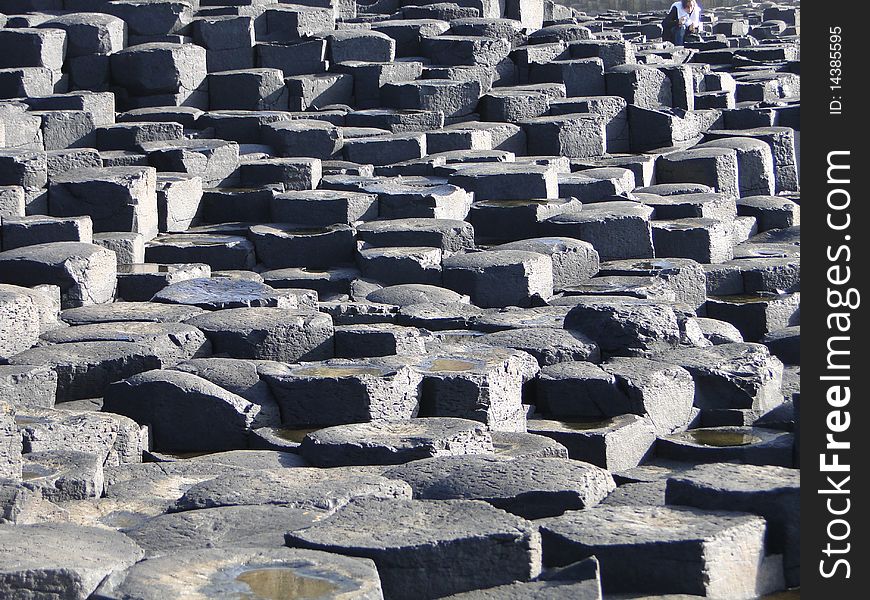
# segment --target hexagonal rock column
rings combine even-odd
[[[650,222],[654,209],[635,202],[611,201],[594,203],[583,207],[582,211],[562,214],[547,219],[541,226],[542,232],[547,235],[571,237],[591,243],[599,255],[601,260],[612,260],[632,258],[652,258],[654,255]]]
[[[643,108],[656,109],[663,105],[672,106],[672,92],[670,80],[666,74],[654,65],[629,64],[615,66],[605,73],[606,89],[608,94],[622,97],[631,105]]]
[[[427,154],[426,137],[421,133],[409,133],[407,134],[386,134],[345,140],[342,151],[346,160],[359,164],[373,164],[377,166],[382,166],[424,158]]]
[[[481,83],[473,80],[465,81],[455,81],[447,79],[423,79],[411,81],[387,82],[382,85],[380,90],[382,103],[387,107],[403,109],[417,109],[439,111],[443,112],[445,117],[457,117],[467,115],[474,111],[481,93]]]
[[[758,516],[682,508],[630,506],[602,506],[582,511],[576,511],[542,521],[541,532],[545,566],[563,566],[592,555],[597,557],[601,570],[602,589],[607,593],[692,594],[724,599],[748,600],[766,592],[757,588],[760,567],[764,556],[765,521]]]
[[[536,299],[546,299],[553,295],[552,261],[548,255],[518,250],[499,250],[455,255],[444,260],[442,264],[442,277],[444,286],[470,296],[473,303],[482,308],[513,306],[531,306]]]
[[[64,309],[107,302],[111,300],[115,291],[117,268],[114,252],[95,245],[76,242],[52,242],[0,252],[0,281],[23,286],[34,286],[44,284],[58,285],[61,290],[61,304]]]
[[[799,189],[795,142],[795,132],[791,127],[760,127],[747,129],[729,130],[710,130],[705,133],[705,139],[711,140],[736,137],[743,138],[749,137],[763,141],[770,147],[773,156],[775,183],[775,193],[786,191],[795,191]]]
[[[722,263],[733,259],[733,247],[732,238],[733,226],[732,222],[703,218],[686,218],[670,220],[659,220],[651,222],[654,248],[656,256],[666,258],[688,258],[703,264]]]
[[[354,230],[346,224],[333,224],[320,228],[315,228],[286,224],[272,224],[270,225],[255,225],[250,228],[250,237],[256,248],[257,256],[267,269],[291,267],[326,267],[353,261],[355,250]]]
[[[580,333],[554,327],[517,327],[480,336],[474,341],[481,344],[514,349],[526,352],[534,357],[542,367],[559,363],[575,361],[599,362],[601,358],[599,349],[597,344]]]
[[[706,510],[725,510],[751,513],[761,516],[767,521],[766,545],[769,553],[783,554],[787,585],[791,587],[799,586],[800,546],[800,474],[798,470],[772,466],[760,466],[715,463],[706,465],[700,465],[691,470],[670,476],[667,481],[666,500],[668,504],[691,506]]]
[[[706,192],[691,192],[686,191],[679,193],[658,195],[652,193],[636,192],[635,196],[646,205],[654,207],[656,220],[663,220],[697,218],[712,219],[728,222],[732,221],[737,217],[736,198],[722,193]]]
[[[373,279],[385,285],[418,283],[436,285],[441,285],[441,272],[442,252],[440,248],[422,247],[361,248],[357,257],[357,262],[363,275],[367,279]]]
[[[278,121],[261,126],[261,133],[263,142],[274,147],[278,155],[284,157],[305,157],[318,158],[326,160],[341,151],[344,141],[341,128],[327,122],[309,119]]]
[[[558,178],[556,170],[549,167],[543,166],[508,163],[495,165],[480,164],[466,167],[448,177],[448,182],[475,194],[475,200],[527,200],[531,198],[549,199],[558,197]]]
[[[336,223],[351,224],[357,221],[373,220],[378,215],[377,194],[347,191],[313,190],[293,191],[275,195],[271,203],[271,213],[274,221],[282,223],[291,223],[308,227],[327,227]]]
[[[758,139],[733,137],[714,140],[699,145],[698,148],[731,148],[737,152],[739,190],[740,196],[771,195],[775,194],[775,182],[773,156],[770,147],[763,141]]]
[[[382,476],[341,469],[329,470],[301,467],[299,456],[288,454],[294,461],[272,469],[241,469],[223,473],[189,487],[172,507],[171,511],[186,511],[228,506],[244,506],[273,505],[294,508],[324,510],[331,512],[353,500],[364,497],[372,497],[389,499],[410,498],[411,494],[410,486],[401,481],[388,479]]]
[[[53,502],[59,502],[81,500],[91,500],[99,497],[104,487],[104,473],[102,457],[94,453],[69,450],[50,450],[23,454],[22,479],[27,481],[28,488],[37,490],[44,499]]]
[[[669,351],[656,359],[665,362],[678,365],[689,371],[695,380],[695,406],[704,409],[748,408],[764,413],[783,403],[781,390],[783,367],[781,361],[771,355],[764,345],[752,343],[727,343],[707,348],[682,348]]]
[[[103,580],[113,573],[122,571],[142,558],[143,552],[133,541],[121,533],[101,528],[79,526],[67,523],[46,523],[30,525],[0,525],[0,545],[3,549],[0,559],[0,595],[11,598],[31,595],[34,590],[52,589],[54,594],[73,600],[86,600]]]
[[[565,317],[565,329],[579,331],[598,343],[603,354],[621,356],[651,356],[675,347],[680,343],[680,331],[676,314],[670,305],[650,300],[612,296],[582,298]]]
[[[605,121],[601,115],[589,113],[578,113],[566,115],[544,116],[524,121],[522,125],[527,137],[529,155],[564,156],[572,158],[584,158],[604,155],[606,142]]]
[[[36,345],[40,334],[40,319],[39,310],[32,297],[28,294],[31,290],[14,286],[0,284],[0,361]]]
[[[658,158],[656,169],[658,183],[682,183],[689,182],[705,184],[711,187],[716,191],[735,197],[739,196],[738,166],[737,151],[731,148],[694,148],[681,152],[663,155]]]
[[[539,234],[540,223],[546,219],[567,212],[577,212],[583,207],[576,198],[553,198],[549,199],[482,200],[474,202],[471,207],[469,218],[473,226],[477,240],[492,243],[522,241]],[[511,248],[515,249],[529,249],[527,248]]]
[[[403,422],[380,422],[340,425],[318,430],[310,433],[303,439],[299,449],[300,455],[313,465],[323,467],[358,465],[385,465],[398,464],[435,456],[477,454],[491,454],[493,450],[492,439],[486,426],[478,422],[463,419],[439,417],[433,418],[414,419]]]
[[[199,138],[142,143],[141,147],[148,157],[148,162],[162,172],[184,173],[202,178],[204,187],[217,187],[223,184],[231,184],[238,180],[239,156],[239,147],[237,143],[218,139]]]
[[[579,362],[565,363],[544,368],[537,382],[536,397],[540,413],[562,420],[600,419],[626,414],[648,415],[658,435],[672,432],[687,425],[691,419],[695,388],[691,375],[683,368],[641,358],[616,358],[600,365]]]
[[[361,361],[338,360],[300,365],[264,364],[259,367],[259,374],[269,385],[280,407],[282,424],[290,428],[325,426],[372,421],[403,421],[417,416],[422,375],[401,362],[385,359]]]
[[[570,458],[587,462],[614,472],[632,468],[644,461],[651,454],[656,438],[654,426],[645,419],[636,415],[624,415],[596,421],[561,421],[534,419],[528,420],[528,432],[544,436],[555,440],[565,446],[568,450]]]
[[[111,69],[113,80],[123,88],[130,97],[134,106],[191,106],[206,109],[208,104],[206,49],[193,44],[176,44],[155,42],[133,46],[111,55]]]
[[[657,455],[662,458],[695,463],[707,463],[733,461],[756,465],[771,465],[787,467],[793,466],[794,436],[790,433],[756,427],[724,426],[699,428],[662,437],[657,442]]]
[[[425,416],[458,417],[480,421],[496,431],[525,431],[525,414],[522,404],[522,384],[538,372],[537,360],[525,353],[501,348],[478,347],[473,350],[458,352],[446,351],[428,355],[414,360],[415,367],[423,373],[424,377],[420,414]]]
[[[30,349],[9,358],[9,364],[18,365],[46,365],[57,373],[58,383],[56,398],[59,403],[63,401],[101,397],[109,384],[144,371],[161,368],[162,363],[155,350],[145,344],[123,341],[86,341],[80,342],[47,345]]]
[[[113,384],[105,390],[103,410],[127,416],[142,424],[148,424],[155,451],[200,452],[247,448],[247,433],[259,411],[260,407],[196,375],[172,370],[152,370]]]
[[[147,242],[158,234],[157,173],[153,167],[105,167],[96,169],[75,169],[51,178],[49,190],[49,215],[60,217],[87,215],[91,217],[94,232],[107,232],[124,231],[141,233]]]
[[[426,330],[410,327],[405,327],[388,323],[362,323],[355,325],[335,326],[335,353],[337,358],[353,359],[399,355],[403,356],[407,355],[422,354],[426,352],[426,342],[431,339],[431,334]]]
[[[106,467],[124,464],[136,464],[142,462],[143,438],[141,427],[131,419],[120,415],[90,411],[70,411],[58,409],[27,407],[20,407],[17,414],[24,452],[31,453],[63,450],[96,454],[100,464]]]
[[[203,331],[209,339],[216,354],[224,354],[236,359],[252,359],[297,362],[303,360],[323,360],[333,357],[333,328],[331,316],[319,312],[268,307],[246,307],[214,311],[193,317],[186,322]]]
[[[430,501],[426,500],[404,501],[360,500],[349,505],[330,517],[303,531],[289,532],[285,538],[289,546],[316,549],[374,559],[387,598],[398,600],[426,600],[468,590],[535,578],[540,572],[540,536],[529,522],[477,501],[459,500]],[[486,561],[475,560],[482,556],[489,557]]]
[[[742,216],[751,216],[756,218],[758,225],[759,231],[767,231],[773,229],[782,229],[800,225],[800,205],[787,198],[765,194],[754,196],[744,196],[737,203],[738,214]]]
[[[193,596],[228,597],[241,594],[261,597],[288,592],[313,597],[326,595],[353,598],[382,598],[381,586],[376,568],[371,561],[315,551],[283,548],[211,548],[176,550],[169,555],[148,559],[135,565],[121,577],[109,579],[97,590],[101,598],[122,598],[135,597],[144,600],[158,600],[162,598]]]
[[[563,514],[567,510],[578,510],[594,506],[616,488],[610,473],[584,462],[549,458],[520,458],[509,460],[486,456],[450,456],[416,461],[385,471],[385,477],[403,480],[411,485],[415,498],[442,500],[452,499],[483,500],[496,507],[526,519],[535,519]]]
[[[422,246],[439,248],[446,254],[452,254],[474,246],[474,231],[470,223],[461,220],[418,218],[407,218],[363,223],[357,227],[357,238],[375,247],[413,247]]]
[[[57,387],[57,375],[49,366],[18,365],[0,365],[0,403],[4,402],[10,404],[14,407],[44,407],[48,408],[54,406]]]
[[[596,275],[599,269],[599,256],[590,243],[567,237],[539,238],[525,239],[496,246],[490,249],[495,251],[508,250],[519,250],[539,253],[549,255],[552,261],[553,281],[554,290],[581,283]]]
[[[631,260],[609,261],[601,264],[599,274],[603,276],[649,276],[663,279],[674,292],[676,301],[688,305],[695,310],[703,305],[707,298],[706,285],[706,275],[702,266],[692,259],[669,258],[645,261]]]
[[[755,294],[716,296],[710,296],[706,306],[709,317],[732,323],[740,332],[746,341],[759,342],[769,333],[778,329],[799,324],[800,314],[800,292],[791,294]]]
[[[214,270],[237,269],[252,269],[256,263],[254,246],[245,236],[198,233],[186,233],[173,235],[160,236],[148,244],[145,250],[145,258],[147,262],[166,263],[206,263]]]
[[[15,419],[16,415],[15,407],[4,398],[0,398],[0,478],[18,480],[22,477],[22,439]]]

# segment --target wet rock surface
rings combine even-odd
[[[678,46],[662,39],[662,11],[599,10],[601,3],[545,0],[461,1],[12,0],[0,13],[0,596],[12,598],[358,598],[362,599],[692,597],[746,600],[799,585],[797,424],[800,387],[800,9],[796,1],[703,7],[703,30]]]

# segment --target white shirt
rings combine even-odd
[[[702,31],[702,25],[700,21],[701,7],[696,1],[694,9],[691,13],[685,11],[680,0],[677,1],[673,3],[670,10],[676,7],[677,11],[677,17],[678,21],[686,16],[686,21],[682,24],[689,25],[694,25],[697,31]]]

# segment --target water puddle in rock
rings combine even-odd
[[[545,205],[549,203],[550,201],[543,199],[534,199],[522,200],[519,199],[515,200],[492,200],[482,203],[487,206],[516,207],[528,206]]]
[[[691,442],[704,446],[721,447],[731,447],[751,445],[763,441],[759,437],[754,435],[737,431],[689,431],[687,436]]]
[[[280,567],[255,569],[243,572],[234,579],[250,587],[250,592],[241,594],[245,600],[301,600],[328,597],[338,590],[338,586],[326,580],[314,577],[300,575],[294,569]]]
[[[476,363],[469,361],[457,359],[435,359],[426,365],[425,368],[428,371],[453,372],[458,372],[471,371],[477,367]]]
[[[717,300],[733,304],[747,304],[771,302],[781,297],[781,296],[770,294],[747,294],[743,295],[718,296],[714,298]]]
[[[607,420],[570,422],[560,421],[559,423],[563,428],[580,431],[603,429],[612,425],[613,419],[605,419]]]
[[[330,366],[308,367],[299,368],[294,371],[295,375],[307,377],[330,377],[334,378],[343,377],[349,377],[367,375],[376,376],[382,374],[382,370],[375,367],[367,366],[356,366],[351,365],[347,366]]]
[[[307,434],[319,430],[319,428],[310,428],[304,429],[280,429],[274,430],[274,435],[279,438],[286,441],[296,443],[301,443]]]
[[[286,231],[286,234],[292,236],[311,236],[324,234],[328,232],[328,230],[323,228],[312,228],[308,229],[290,229]]]

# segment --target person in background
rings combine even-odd
[[[695,0],[678,0],[672,5],[670,10],[676,9],[677,13],[677,23],[672,32],[674,44],[680,46],[684,44],[685,37],[687,33],[699,33],[702,29],[702,25],[700,21],[701,8]]]

